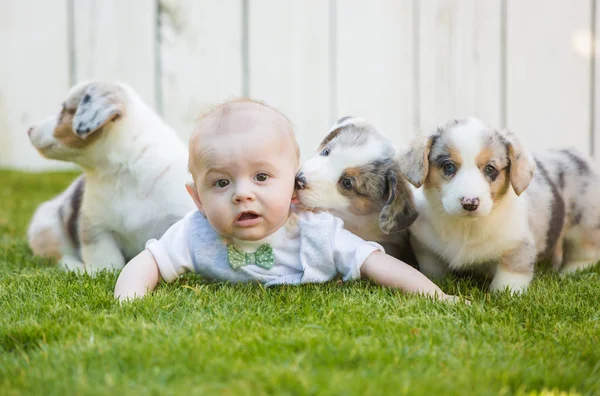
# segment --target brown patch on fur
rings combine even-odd
[[[481,169],[482,169],[493,160],[494,156],[494,153],[491,147],[484,147],[483,148],[478,154],[475,159],[477,166]]]
[[[126,101],[125,94],[120,87],[114,84],[106,82],[93,82],[72,93],[65,101],[57,122],[57,125],[53,133],[54,138],[59,141],[65,146],[76,149],[80,149],[91,144],[99,138],[103,131],[104,126],[118,117],[122,116],[125,110],[123,105]],[[94,101],[101,99],[107,102],[105,104],[118,104],[120,112],[106,118],[94,131],[90,131],[85,139],[78,135],[73,128],[73,120],[77,112],[79,106],[84,102]]]
[[[425,190],[430,190],[434,189],[439,191],[444,184],[449,180],[443,171],[442,165],[439,161],[440,156],[446,157],[454,163],[458,172],[462,164],[462,156],[459,150],[453,147],[448,146],[443,138],[439,138],[434,141],[430,150],[430,154],[427,160],[429,169],[429,171],[423,185]]]
[[[509,190],[510,184],[510,179],[508,176],[508,172],[506,168],[503,168],[499,173],[495,181],[491,183],[490,194],[493,201],[495,203],[499,202],[506,194]]]
[[[490,195],[494,203],[496,203],[502,199],[509,190],[510,180],[508,176],[508,172],[506,168],[500,169],[502,165],[495,157],[497,155],[491,147],[484,147],[476,157],[475,161],[477,165],[490,185]],[[488,164],[494,166],[498,171],[497,177],[492,182],[485,174],[485,168]]]
[[[53,133],[53,137],[64,145],[71,148],[80,149],[89,145],[99,138],[102,133],[102,129],[96,133],[91,134],[88,138],[84,139],[78,136],[72,127],[72,123],[74,114],[64,109],[61,114],[57,125]]]
[[[379,221],[380,229],[386,234],[391,234],[406,229],[416,220],[418,213],[415,207],[411,191],[406,180],[400,173],[396,162],[392,159],[377,161],[362,166],[347,169],[337,183],[338,192],[350,201],[349,212],[358,215],[367,215],[379,213]],[[352,188],[348,189],[342,185],[345,178],[352,180]]]
[[[463,161],[460,151],[453,147],[448,147],[447,150],[450,156],[450,157],[457,167],[458,169],[462,165]]]
[[[356,215],[365,215],[380,212],[383,206],[383,196],[384,186],[376,180],[370,177],[370,172],[366,171],[363,167],[347,168],[340,179],[349,178],[353,181],[353,188],[345,189],[339,182],[337,185],[338,190],[341,195],[347,197],[351,203],[349,211]],[[380,199],[373,199],[378,196]]]
[[[443,185],[447,182],[447,178],[444,176],[443,172],[440,167],[435,167],[430,170],[425,181],[423,185],[423,190],[435,190],[439,191]]]
[[[29,243],[34,254],[40,256],[60,259],[63,256],[60,250],[62,243],[59,235],[56,234],[54,229],[50,227],[43,229],[34,236],[29,242]]]

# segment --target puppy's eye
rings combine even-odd
[[[259,173],[254,177],[256,181],[260,182],[264,182],[268,180],[269,176],[268,174],[264,173]]]
[[[219,179],[215,181],[214,186],[221,188],[225,188],[226,187],[230,184],[229,180],[225,179]]]
[[[484,169],[484,171],[485,173],[492,182],[497,178],[498,174],[499,174],[497,169],[493,166],[491,165],[487,165]]]
[[[343,178],[341,181],[341,183],[342,187],[349,190],[350,189],[353,187],[353,183],[352,179],[348,178]]]
[[[490,176],[491,176],[497,172],[496,168],[491,165],[487,165],[484,170],[487,175]]]
[[[443,172],[447,175],[451,175],[455,173],[456,171],[456,166],[451,162],[447,162],[442,166]]]
[[[321,151],[320,155],[323,156],[328,156],[331,150],[332,149],[328,146],[327,146]]]

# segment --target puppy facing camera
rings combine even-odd
[[[593,265],[600,257],[600,230],[598,222],[600,185],[600,176],[595,170],[590,158],[574,150],[548,150],[531,154],[512,132],[492,129],[476,118],[450,121],[429,135],[416,138],[400,157],[400,170],[416,188],[414,197],[419,216],[411,227],[411,243],[421,270],[428,276],[435,277],[443,276],[449,271],[485,267],[493,276],[491,291],[509,289],[517,293],[527,288],[534,276],[534,265],[537,261],[549,258],[556,269],[566,273]]]

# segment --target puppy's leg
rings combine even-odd
[[[29,225],[27,234],[29,245],[35,255],[46,257],[51,257],[60,258],[64,253],[65,245],[61,221],[59,214],[60,202],[57,200],[42,203],[35,212]]]
[[[82,243],[82,256],[86,271],[92,275],[104,269],[119,269],[123,268],[125,264],[125,260],[121,252],[117,243],[109,232],[103,232],[95,235],[92,241]]]
[[[534,274],[534,266],[536,258],[536,251],[535,246],[532,241],[524,241],[514,250],[502,256],[501,260],[496,269],[496,273],[491,283],[490,288],[491,292],[501,291],[507,288],[514,293],[520,293],[526,290],[533,278]]]
[[[94,274],[103,269],[119,269],[123,268],[125,264],[125,260],[117,242],[110,231],[98,226],[94,226],[86,216],[82,216],[80,226],[79,232],[81,243],[81,254],[87,273]]]
[[[581,229],[572,230],[567,236],[568,240],[567,248],[565,254],[565,262],[561,270],[561,275],[565,275],[589,268],[597,263],[600,259],[600,231],[596,229]]]
[[[448,275],[450,271],[447,265],[433,252],[419,242],[412,236],[410,240],[418,265],[418,270],[428,277],[434,279],[441,279]]]

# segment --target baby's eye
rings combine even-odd
[[[225,188],[226,187],[230,184],[229,180],[225,179],[219,179],[214,182],[214,186],[221,188]]]
[[[263,182],[268,180],[269,176],[268,174],[264,173],[259,173],[255,176],[255,180],[259,182]]]

